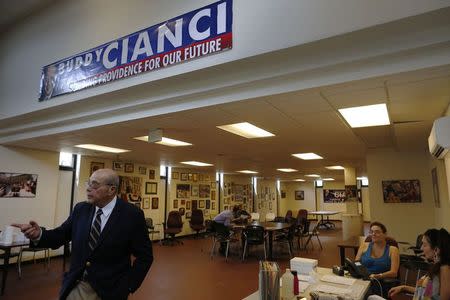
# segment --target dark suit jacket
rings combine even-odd
[[[72,240],[72,250],[70,270],[64,274],[63,284],[60,293],[60,299],[65,299],[81,277],[86,268],[88,276],[87,280],[102,300],[117,299],[126,299],[130,293],[138,289],[145,277],[153,261],[152,247],[148,235],[143,212],[136,207],[118,198],[115,206],[102,232],[95,248],[91,251],[88,245],[88,239],[95,210],[95,206],[86,202],[78,203],[69,217],[62,225],[52,230],[43,230],[41,238],[36,247],[48,247],[56,249]],[[131,263],[131,255],[137,258]]]

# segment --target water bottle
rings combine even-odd
[[[282,284],[282,292],[281,299],[284,300],[291,300],[294,296],[294,276],[289,268],[287,268],[285,273],[283,274],[281,278]]]

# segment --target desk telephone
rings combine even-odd
[[[352,277],[357,278],[361,278],[364,280],[369,280],[369,273],[366,267],[363,265],[358,261],[354,262],[349,259],[350,258],[345,258],[345,266],[346,268],[349,272]]]

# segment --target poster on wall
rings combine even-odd
[[[421,202],[421,195],[420,184],[419,180],[413,179],[415,180],[386,180],[382,181],[383,197],[385,203],[414,203]]]
[[[232,48],[232,0],[222,0],[136,32],[101,45],[43,67],[41,74],[39,101],[47,100],[60,95],[71,93],[87,88],[105,84],[118,80],[161,69],[170,66],[224,51]]]
[[[345,202],[346,198],[346,193],[345,189],[324,189],[323,191],[324,195],[323,200],[324,198],[324,203],[341,203]]]
[[[34,174],[12,173],[0,172],[0,197],[7,198],[13,197],[28,198],[34,198],[36,195],[37,185],[37,181],[38,175]]]

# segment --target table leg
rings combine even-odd
[[[4,263],[3,267],[2,284],[1,291],[0,295],[3,295],[4,293],[6,282],[8,272],[9,264],[9,260],[11,249],[12,248],[7,248],[5,249],[4,250]]]
[[[340,247],[339,245],[340,260],[341,266],[344,266],[345,264],[345,247]]]
[[[273,232],[271,231],[269,231],[269,253],[268,257],[270,261],[271,260],[274,258],[272,258],[272,254],[273,238]]]

